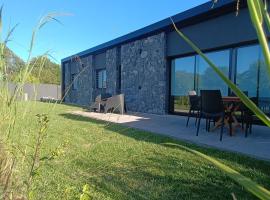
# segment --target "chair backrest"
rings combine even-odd
[[[193,109],[200,109],[200,97],[197,95],[189,95],[189,100],[190,108]]]
[[[101,99],[106,99],[112,97],[112,94],[108,93],[102,93],[101,95]]]
[[[220,90],[201,90],[201,111],[205,113],[211,114],[224,112],[224,105],[222,99],[221,93]]]
[[[243,111],[247,113],[245,114],[252,115],[254,114],[253,111],[250,110],[247,106],[243,104]],[[257,107],[258,105],[258,98],[256,97],[251,97],[250,99]]]
[[[188,94],[190,96],[192,96],[197,95],[196,91],[192,90],[193,91],[189,91]]]
[[[100,102],[101,100],[101,95],[99,95],[95,98],[95,102]]]

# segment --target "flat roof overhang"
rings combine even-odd
[[[207,19],[219,16],[225,13],[231,12],[235,9],[236,1],[234,0],[219,0],[213,7],[213,1],[210,1],[198,6],[185,11],[145,27],[125,35],[99,45],[94,47],[78,53],[67,57],[61,60],[62,63],[69,61],[75,57],[83,57],[92,54],[97,54],[102,52],[110,48],[139,39],[155,33],[158,33],[164,31],[173,31],[171,17],[175,23],[180,27],[182,27],[197,23],[201,21],[207,20]],[[241,1],[240,7],[245,6],[245,2]]]

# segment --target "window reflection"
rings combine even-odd
[[[216,73],[204,60],[204,59],[198,56],[196,69],[197,73],[197,88],[198,92],[203,89],[210,89],[212,90],[217,89],[221,90],[222,95],[224,96],[228,95],[228,88],[226,84]],[[228,50],[224,51],[213,52],[205,55],[224,73],[224,74],[229,76],[230,51]]]
[[[259,105],[261,109],[265,112],[270,113],[270,79],[267,73],[267,69],[264,60],[263,56],[262,51],[259,45],[254,45],[252,46],[242,47],[237,49],[237,67],[236,82],[240,88],[244,91],[248,91],[250,97],[259,97]]]
[[[230,71],[230,50],[218,51],[205,54],[214,64],[218,66],[221,71],[229,77],[231,77],[242,91],[247,92],[249,97],[259,97],[259,107],[265,112],[270,113],[270,78],[268,75],[267,68],[264,62],[263,54],[259,45],[251,45],[253,46],[237,47],[235,53],[236,59],[235,63]],[[200,89],[220,89],[223,96],[228,96],[228,87],[224,82],[215,72],[200,56],[193,56],[175,59],[172,62],[171,87],[171,93],[174,104],[174,111],[186,112],[188,109],[188,96],[187,98],[188,91],[195,90],[199,93]]]
[[[188,100],[187,95],[189,90],[194,90],[194,74],[195,60],[195,56],[191,56],[193,57],[188,57],[176,59],[172,61],[172,65],[171,88],[171,93],[174,99],[174,111],[181,112],[186,112],[187,109],[188,111]]]
[[[260,54],[260,50],[258,45],[254,45],[256,46],[251,46],[240,48],[237,51],[237,65],[236,70],[237,68],[236,79],[236,83],[241,90],[244,91],[248,91],[248,95],[251,97],[256,97],[257,95],[258,67]]]
[[[192,57],[188,57],[177,59],[174,60],[172,64],[172,82],[173,80],[172,87],[172,93],[174,96],[178,96],[187,95],[188,91],[189,91],[194,89],[194,72],[195,58],[194,56]]]
[[[260,59],[259,72],[259,85],[258,89],[259,99],[259,105],[262,110],[267,113],[270,113],[270,79],[265,62],[264,63],[263,58]]]

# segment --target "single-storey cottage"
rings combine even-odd
[[[270,81],[266,74],[261,49],[258,43],[256,33],[249,16],[246,1],[241,1],[237,12],[236,0],[220,0],[214,6],[212,0],[206,3],[123,36],[68,57],[62,60],[62,92],[65,102],[81,105],[89,105],[98,94],[105,93],[115,94],[124,93],[126,106],[129,111],[160,114],[172,113],[183,114],[187,113],[187,91],[194,90],[198,92],[202,89],[220,89],[224,96],[232,94],[227,86],[214,72],[201,57],[196,54],[176,33],[172,25],[171,17],[179,28],[185,34],[206,53],[209,58],[234,82],[251,97],[258,97],[261,108],[270,104]]]

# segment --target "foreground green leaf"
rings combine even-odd
[[[264,30],[263,17],[262,18],[263,14],[267,22],[267,26],[268,24],[270,26],[269,18],[268,14],[264,13],[266,12],[263,7],[263,2],[262,4],[261,0],[247,0],[250,17],[257,34],[258,39],[261,46],[265,61],[267,70],[269,76],[270,78],[270,52],[268,44],[267,37]]]
[[[269,200],[270,198],[270,191],[261,186],[257,183],[239,173],[239,172],[220,162],[214,158],[200,152],[187,147],[179,144],[169,143],[164,143],[165,146],[175,147],[178,148],[183,149],[196,155],[210,162],[224,172],[231,178],[236,182],[242,186],[248,191],[260,199],[265,200]]]

